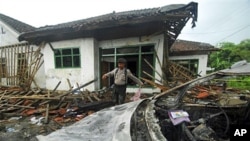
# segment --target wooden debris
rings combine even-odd
[[[161,74],[149,63],[145,58],[144,60],[150,67],[152,69],[158,74],[161,78],[163,78]],[[162,79],[162,83],[166,85],[167,85],[167,81],[163,79]]]
[[[144,71],[142,72],[150,78],[153,80],[143,79],[143,80],[148,83],[155,87],[157,87],[161,89],[163,91],[167,90],[176,86],[176,84],[180,84],[179,85],[189,81],[195,79],[197,75],[196,76],[193,72],[186,68],[165,58],[163,59],[163,63],[161,63],[159,57],[157,56],[156,55],[159,66],[160,65],[162,73],[161,71],[161,73],[155,70],[155,69],[152,64],[150,64],[145,58],[144,60],[147,64],[161,79],[162,80],[158,80],[155,76],[148,73]],[[158,84],[155,82],[153,81],[157,81],[161,84]],[[166,55],[165,52],[164,55]]]
[[[152,81],[144,78],[141,78],[142,80],[151,85],[160,89],[162,90],[160,91],[166,91],[168,88],[169,90],[169,88],[165,86]]]
[[[67,80],[69,87],[69,91],[73,90],[72,89],[72,86],[70,80],[68,78]]]
[[[49,123],[48,122],[49,116],[49,103],[47,103],[46,107],[45,120],[45,124]],[[48,98],[50,98],[50,91],[48,91]]]
[[[80,92],[82,99],[83,101],[84,99],[83,92],[81,90]],[[80,91],[80,87],[78,83],[77,82],[77,87]]]
[[[45,118],[44,119],[43,123],[49,123],[50,119],[58,123],[77,121],[85,117],[85,115],[92,113],[94,109],[95,110],[102,108],[106,106],[110,106],[113,104],[109,103],[105,104],[99,94],[94,92],[86,91],[82,92],[80,89],[96,81],[97,79],[93,80],[88,82],[70,91],[65,91],[65,93],[60,93],[56,91],[57,87],[59,86],[60,82],[57,85],[52,91],[45,90],[33,91],[35,90],[26,91],[22,89],[18,89],[9,87],[3,88],[3,86],[0,90],[0,113],[4,114],[13,115],[18,115],[26,117],[39,115]],[[70,116],[64,117],[72,108],[73,115],[72,113],[68,114]],[[76,94],[75,91],[79,91],[81,93]],[[76,112],[77,112],[77,115],[73,113]],[[101,103],[95,103],[99,101]]]

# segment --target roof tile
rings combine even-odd
[[[220,49],[216,48],[210,44],[201,42],[190,41],[182,40],[176,40],[172,46],[170,50],[172,52],[180,52],[185,51],[183,52],[190,51],[215,51]]]
[[[32,26],[20,21],[5,15],[0,13],[0,20],[1,20],[15,30],[20,33],[31,31],[35,29],[36,29],[36,28]]]

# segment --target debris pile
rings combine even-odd
[[[73,93],[73,91],[54,91],[52,92],[47,90],[31,91],[33,90],[26,91],[21,88],[17,87],[1,87],[0,92],[0,124],[1,122],[0,131],[0,140],[6,139],[13,133],[18,133],[22,138],[28,140],[33,136],[40,134],[47,134],[51,132],[66,126],[70,125],[95,112],[106,107],[114,106],[111,100],[111,93],[105,90],[96,92],[84,91],[78,91],[81,93]],[[15,137],[18,139],[19,137]]]
[[[217,104],[221,106],[235,106],[247,104],[247,99],[250,100],[250,91],[248,90],[242,90],[234,88],[226,88],[225,82],[221,84],[217,84],[201,85],[197,85],[191,89],[187,91],[183,100],[184,103],[189,104],[206,104],[213,103]]]
[[[172,61],[168,60],[162,63],[158,60],[160,60],[158,56],[156,54],[157,62],[160,65],[162,73],[158,72],[153,66],[154,65],[150,64],[145,58],[144,60],[148,65],[150,68],[156,72],[159,77],[160,75],[161,80],[155,78],[155,77],[144,71],[143,72],[147,77],[151,78],[151,80],[142,77],[141,79],[148,84],[155,87],[160,89],[163,92],[169,89],[177,86],[184,83],[192,80],[196,78],[200,74],[196,74],[190,70],[183,66],[176,63]]]
[[[8,88],[10,89],[2,90],[0,91],[1,109],[1,113],[4,114],[9,115],[6,113],[12,112],[12,114],[15,110],[15,114],[19,115],[28,116],[36,114],[43,114],[45,113],[47,109],[49,110],[49,114],[55,114],[64,115],[69,108],[72,107],[82,105],[89,103],[94,103],[103,101],[102,96],[103,95],[98,95],[97,93],[86,91],[80,93],[82,94],[73,94],[71,93],[66,95],[62,93],[64,92],[62,91],[54,92],[50,94],[50,91],[41,90],[39,93],[32,91],[20,91],[15,89],[17,88]],[[49,108],[45,107],[48,103],[50,106]]]
[[[104,88],[100,90],[94,91],[90,91],[86,89],[84,91],[80,91],[79,89],[95,81],[95,79],[83,85],[69,91],[56,91],[56,88],[51,91],[42,89],[36,90],[25,90],[20,87],[0,87],[0,124],[1,122],[0,131],[0,140],[5,140],[11,137],[14,140],[29,140],[37,135],[46,135],[52,132],[62,128],[70,125],[78,121],[95,112],[108,107],[114,106],[112,99],[112,93],[111,89]],[[126,102],[134,101],[131,99],[135,94],[129,94],[126,98]],[[140,98],[145,98],[147,95],[142,94]]]
[[[185,83],[181,84],[162,93],[154,97],[156,100],[155,104],[155,108],[156,115],[160,122],[159,125],[160,125],[162,134],[169,140],[228,140],[230,136],[230,125],[250,125],[250,109],[250,93],[249,89],[244,89],[244,90],[228,87],[225,80],[230,78],[224,75],[221,75],[217,72],[205,76],[195,79]],[[182,110],[188,113],[188,115],[186,118],[186,115],[180,118],[176,119],[176,121],[182,121],[175,125],[169,114],[169,111],[173,111],[175,110]],[[181,132],[186,134],[180,137]],[[185,120],[188,116],[189,121]]]

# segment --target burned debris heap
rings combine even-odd
[[[230,127],[240,125],[250,126],[250,91],[233,88],[227,86],[226,83],[229,78],[237,76],[250,76],[250,64],[245,61],[241,61],[231,66],[231,68],[212,73],[206,76],[197,78],[165,91],[155,97],[154,110],[156,112],[156,116],[159,121],[160,131],[167,140],[226,140],[230,139]],[[180,119],[173,117],[172,113],[177,111],[180,115]],[[188,114],[182,114],[184,110]]]

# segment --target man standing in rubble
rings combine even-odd
[[[130,70],[126,68],[126,63],[127,63],[126,59],[122,58],[119,58],[118,61],[118,68],[116,68],[113,70],[107,73],[102,76],[102,79],[106,79],[108,77],[114,77],[114,81],[113,96],[113,101],[117,104],[123,104],[125,102],[126,94],[127,78],[129,78],[131,79],[141,87],[143,85],[142,81],[141,81],[136,77],[132,74]]]

